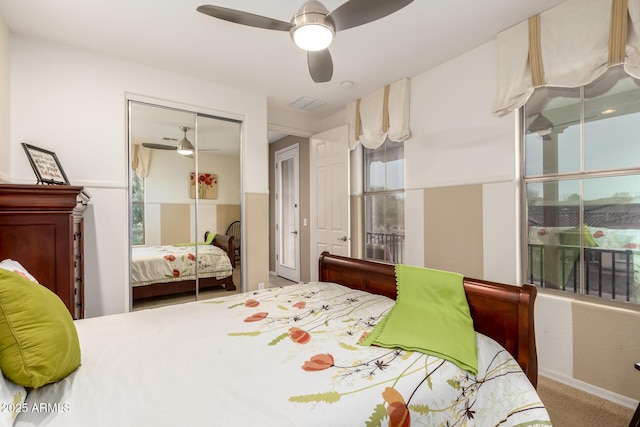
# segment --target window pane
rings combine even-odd
[[[638,296],[640,268],[640,206],[640,175],[630,176],[584,179],[584,221],[589,231],[589,239],[585,236],[585,257],[588,262],[589,273],[586,277],[585,293],[624,301],[639,302]]]
[[[132,191],[131,198],[132,196],[132,201],[137,202],[144,202],[144,178],[139,177],[134,174],[132,181]]]
[[[525,106],[525,176],[531,176],[575,172],[580,170],[580,88],[538,88]]]
[[[399,192],[381,194],[365,195],[365,225],[366,231],[365,252],[366,258],[381,260],[396,263],[404,263],[404,192]]]
[[[132,245],[142,245],[145,243],[144,234],[144,178],[137,176],[135,173],[132,178],[132,191],[131,195],[132,201]]]
[[[132,245],[143,245],[145,241],[144,240],[144,204],[140,203],[132,203]]]
[[[381,146],[374,150],[365,148],[364,151],[365,175],[365,191],[372,191],[395,190],[404,188],[404,144],[401,142],[395,142],[387,139]]]
[[[395,142],[387,139],[385,143],[386,147],[386,190],[395,190],[404,188],[404,142]]]
[[[385,189],[385,174],[384,151],[384,145],[375,150],[364,149],[365,184],[365,191],[380,191]]]
[[[527,184],[528,250],[528,265],[529,269],[528,278],[532,283],[549,288],[575,291],[579,289],[579,271],[580,239],[579,225],[580,207],[580,183],[576,180],[568,181],[552,181]]]
[[[292,269],[296,269],[296,256],[295,239],[298,237],[292,233],[297,233],[295,218],[297,214],[296,193],[293,182],[297,178],[295,174],[295,166],[294,157],[283,160],[280,164],[281,168],[281,185],[280,188],[282,213],[281,211],[281,225],[282,229],[279,252],[280,256],[279,261],[282,266]],[[282,183],[289,183],[292,185],[283,185]]]
[[[628,76],[620,66],[614,70],[607,73],[600,79],[585,88],[585,119],[584,136],[585,158],[585,170],[595,170],[629,168],[640,166],[640,81]]]

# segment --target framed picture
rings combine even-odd
[[[190,177],[190,198],[196,198],[196,193],[199,199],[217,199],[217,175],[210,173],[199,173],[197,179],[195,172],[191,172]]]
[[[34,172],[37,178],[37,183],[41,183],[63,185],[69,185],[69,182],[61,166],[55,153],[47,150],[24,143],[22,145],[24,149]]]

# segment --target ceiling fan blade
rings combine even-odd
[[[331,80],[333,72],[333,64],[331,55],[328,49],[326,49],[319,51],[308,51],[307,55],[309,71],[314,82],[319,83],[327,82]]]
[[[197,6],[197,11],[210,16],[230,22],[259,28],[282,31],[289,31],[292,26],[291,23],[245,12],[218,6],[206,5]]]
[[[380,19],[397,11],[410,4],[413,0],[349,0],[330,13],[327,18],[332,20],[336,31],[348,29]]]
[[[154,149],[169,150],[176,150],[176,148],[177,147],[168,145],[153,143],[142,143],[142,146],[148,148]]]

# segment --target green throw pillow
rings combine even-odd
[[[77,332],[70,313],[60,298],[44,286],[37,284],[15,273],[0,269],[0,368],[5,376],[14,383],[27,387],[36,388],[63,379],[80,365],[80,347]]]

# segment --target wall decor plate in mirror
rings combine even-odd
[[[29,160],[31,166],[37,178],[37,184],[43,183],[61,185],[69,185],[69,182],[65,173],[55,153],[26,143],[21,143]]]

